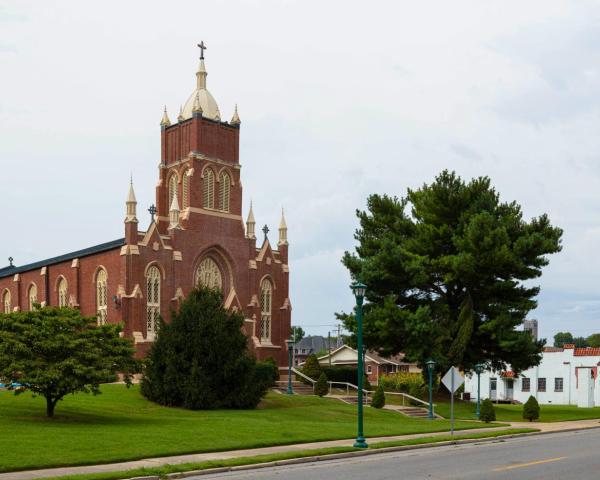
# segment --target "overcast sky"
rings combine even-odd
[[[165,103],[173,120],[194,87],[199,40],[207,42],[208,88],[218,102],[223,119],[229,119],[237,102],[241,119],[241,157],[244,192],[244,216],[252,197],[258,226],[268,222],[275,236],[281,206],[285,207],[289,233],[293,323],[312,333],[325,333],[335,325],[334,312],[352,308],[348,274],[339,261],[343,252],[354,247],[355,209],[364,207],[368,193],[401,194],[430,180],[444,168],[456,170],[462,177],[489,175],[504,200],[520,202],[527,218],[547,212],[553,223],[565,229],[563,253],[553,256],[542,277],[538,309],[530,315],[539,320],[541,336],[549,338],[561,329],[583,336],[600,330],[600,3],[589,1],[440,1],[436,2],[272,1],[36,1],[0,1],[0,267],[13,255],[17,266],[123,236],[124,202],[131,172],[134,178],[142,229],[147,228],[146,208],[153,203],[159,157],[159,123]]]

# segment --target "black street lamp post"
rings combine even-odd
[[[433,386],[433,373],[435,365],[435,361],[433,359],[429,359],[426,363],[428,372],[429,388],[429,407],[428,418],[432,420],[434,419],[433,408],[432,394]]]

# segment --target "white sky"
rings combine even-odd
[[[554,256],[542,279],[538,310],[530,315],[540,321],[541,336],[549,337],[561,329],[582,336],[600,330],[600,224],[597,213],[600,208],[600,3],[589,1],[423,1],[419,2],[289,1],[52,1],[1,1],[0,6],[0,189],[0,266],[12,255],[17,266],[123,236],[124,201],[131,171],[141,212],[153,202],[159,156],[159,123],[163,104],[167,104],[172,120],[194,87],[198,40],[207,42],[208,87],[219,104],[223,118],[229,119],[237,101],[242,121],[241,158],[246,211],[252,197],[258,224],[268,223],[275,237],[281,205],[285,207],[289,229],[293,322],[311,332],[324,334],[335,325],[334,312],[352,308],[348,274],[339,261],[343,251],[354,248],[355,208],[363,208],[369,192],[403,195],[408,187],[419,187],[447,167],[466,177],[489,175],[505,200],[517,200],[529,218],[547,212],[555,224],[565,229],[563,252]],[[142,212],[140,228],[147,228],[148,217]]]

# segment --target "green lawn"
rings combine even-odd
[[[57,466],[104,463],[167,455],[248,448],[334,439],[351,438],[355,435],[355,407],[333,399],[321,399],[317,397],[288,396],[270,393],[257,410],[221,411],[192,411],[158,406],[141,397],[138,387],[127,389],[122,385],[104,385],[102,395],[96,396],[81,394],[70,396],[58,404],[55,419],[45,418],[45,400],[33,397],[28,392],[16,397],[12,392],[0,391],[0,472]],[[365,408],[365,433],[367,437],[441,431],[449,429],[449,421],[406,418],[398,413]],[[457,429],[480,428],[481,424],[461,421],[456,424]]]
[[[600,407],[590,408],[579,408],[575,406],[565,405],[540,405],[540,422],[550,422],[567,421],[591,419],[600,419]],[[524,421],[522,417],[523,405],[494,404],[497,421],[518,422]],[[470,402],[456,401],[454,406],[455,408],[455,418],[464,419],[475,420],[476,404]],[[450,402],[435,400],[436,412],[446,418],[450,418]]]

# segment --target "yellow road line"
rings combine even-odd
[[[554,462],[566,459],[568,457],[556,457],[553,458],[525,463],[512,465],[493,469],[494,472],[506,471],[518,468],[522,468],[542,464],[547,463]]]

